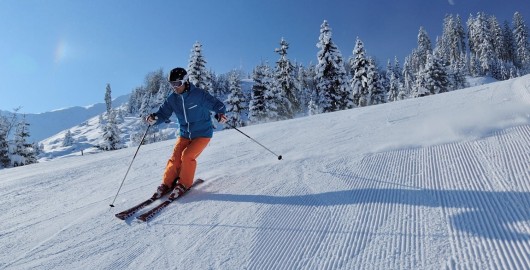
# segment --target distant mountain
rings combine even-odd
[[[29,142],[35,141],[37,142],[56,134],[64,130],[82,123],[93,117],[103,113],[106,109],[105,103],[98,103],[87,107],[78,106],[62,109],[36,114],[26,114],[27,121],[30,125],[30,135]],[[123,95],[113,100],[113,107],[119,107],[126,103],[129,99],[129,95]],[[2,111],[2,115],[10,116],[13,112]]]

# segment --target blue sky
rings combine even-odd
[[[280,1],[236,0],[174,1],[164,0],[142,1],[138,0],[88,1],[53,0],[1,0],[0,5],[0,110],[9,110],[22,105],[22,113],[38,113],[67,107],[104,102],[106,84],[110,82],[113,98],[129,93],[136,87],[141,85],[147,73],[162,68],[165,72],[176,66],[187,66],[191,48],[197,40],[202,44],[207,66],[219,74],[239,67],[249,72],[262,61],[267,61],[272,65],[279,58],[275,51],[282,37],[290,44],[288,57],[305,65],[316,62],[317,48],[320,26],[327,19],[333,31],[333,39],[346,59],[351,55],[357,36],[363,40],[368,54],[375,57],[384,65],[388,59],[397,56],[401,62],[415,46],[419,27],[424,26],[433,41],[441,34],[443,17],[447,14],[460,14],[465,24],[469,15],[482,11],[495,16],[501,23],[505,20],[511,21],[515,11],[520,11],[526,22],[530,24],[530,6],[522,0],[311,0]]]

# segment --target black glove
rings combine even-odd
[[[220,113],[218,113],[215,115],[215,119],[220,123],[223,124],[227,122],[227,118],[224,114]]]
[[[146,122],[150,125],[151,125],[155,124],[158,118],[156,115],[157,114],[151,113],[153,114],[149,114],[145,119]]]

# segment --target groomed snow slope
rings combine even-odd
[[[242,128],[249,135],[283,156],[281,161],[234,130],[218,132],[200,158],[197,176],[208,180],[146,224],[115,219],[114,214],[147,198],[156,189],[174,141],[142,146],[113,209],[109,207],[136,149],[130,148],[112,152],[59,159],[43,163],[0,171],[0,268],[11,269],[443,269],[525,269],[530,265],[530,75],[517,79],[480,86],[434,96]]]

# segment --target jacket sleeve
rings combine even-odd
[[[159,108],[158,110],[155,114],[158,118],[156,124],[159,124],[163,122],[167,123],[170,121],[169,119],[171,116],[173,112],[170,99],[172,98],[172,95],[170,95]]]
[[[223,102],[222,102],[218,99],[214,97],[210,94],[207,91],[203,90],[203,93],[206,106],[209,110],[214,112],[216,113],[220,113],[225,114],[226,112],[226,108]]]

